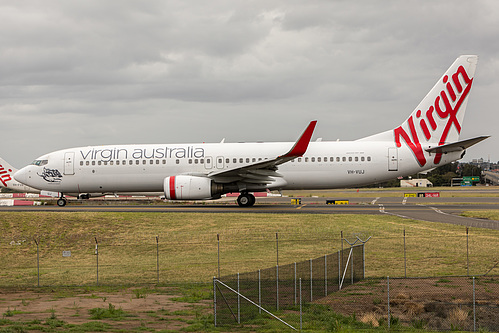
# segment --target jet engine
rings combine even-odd
[[[215,183],[212,179],[206,177],[182,175],[172,176],[164,178],[164,190],[166,199],[175,200],[193,200],[214,199],[219,198],[221,194],[228,193],[224,191],[224,185]]]

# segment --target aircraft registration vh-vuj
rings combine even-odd
[[[312,120],[296,142],[244,143],[159,144],[94,146],[74,148],[56,151],[39,157],[31,164],[17,171],[14,176],[16,180],[28,186],[41,190],[61,193],[57,205],[64,206],[67,202],[64,194],[77,196],[81,198],[113,193],[148,192],[163,192],[167,200],[203,200],[216,199],[227,193],[240,193],[237,199],[238,206],[246,207],[255,205],[255,196],[251,193],[272,190],[327,189],[357,186],[384,181],[425,171],[462,158],[467,148],[487,138],[483,136],[459,141],[459,137],[478,58],[474,55],[462,55],[455,61],[403,123],[390,130],[353,141],[310,141],[317,122]]]

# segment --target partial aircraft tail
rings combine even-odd
[[[424,150],[432,147],[444,145],[458,141],[471,88],[479,56],[473,55],[463,55],[458,57],[411,114],[402,124],[392,130],[360,139],[364,141],[394,141],[397,147],[406,145],[412,150],[420,165],[425,165]],[[436,158],[434,163],[438,164],[440,158]]]
[[[13,177],[14,173],[18,170],[17,169],[13,167],[7,162],[2,158],[0,156],[0,187],[4,187],[9,188],[9,182],[15,181]]]

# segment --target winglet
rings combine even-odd
[[[310,122],[310,123],[301,136],[296,142],[292,148],[289,152],[279,157],[293,157],[291,158],[298,157],[304,155],[307,150],[309,144],[315,128],[317,121],[315,120]]]

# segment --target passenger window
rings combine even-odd
[[[311,160],[311,162],[315,162],[315,157],[312,157]]]
[[[336,161],[339,162],[340,162],[340,157],[336,157]]]
[[[318,157],[317,160],[319,162],[321,162],[321,157]]]
[[[334,157],[330,157],[330,162],[334,162]]]
[[[258,157],[258,161],[262,161],[262,160],[261,156],[259,159]]]
[[[120,165],[120,161],[118,159],[116,162],[116,165]]]
[[[190,164],[192,164],[192,159],[189,159],[188,162]]]
[[[148,162],[145,160],[142,161],[144,165]]]
[[[298,157],[298,162],[301,162],[302,160],[301,156],[299,159]]]
[[[243,163],[243,158],[240,158],[239,161],[239,163]]]
[[[115,163],[112,161],[109,162],[111,166],[112,165]]]
[[[200,164],[204,164],[204,159],[200,159]],[[167,163],[166,162],[166,160],[163,160],[163,164]]]
[[[104,164],[106,167],[108,162],[106,160],[105,162],[104,160]]]
[[[363,162],[365,161],[365,157],[362,156],[361,159],[362,163]]]
[[[124,165],[126,165],[126,160],[123,160],[122,163]]]
[[[342,157],[342,161],[345,162],[346,162],[346,157]]]
[[[80,161],[80,166],[83,166],[84,162],[83,164],[83,161]]]
[[[355,157],[355,161],[358,162],[358,157]]]
[[[352,161],[352,157],[349,157],[349,161],[351,162]]]
[[[176,164],[179,164],[180,162],[180,160],[178,159],[176,159]]]
[[[367,158],[367,161],[371,161],[371,157],[369,155]]]
[[[89,161],[86,161],[86,165],[88,166],[89,165]]]
[[[102,163],[101,161],[98,161],[98,162],[99,167]]]
[[[141,161],[137,160],[136,161],[136,165],[139,165],[139,162]]]
[[[160,163],[159,160],[156,160],[156,164],[159,164]]]
[[[151,159],[149,163],[152,165],[154,163],[152,159]]]
[[[306,157],[305,158],[305,162],[308,162],[308,159],[310,158]]]
[[[237,163],[237,159],[235,158],[233,158],[233,163]]]
[[[164,165],[165,163],[166,165],[166,160],[162,160]],[[202,161],[201,159],[201,163],[204,163]]]
[[[250,161],[250,159],[248,158],[246,158],[246,163],[249,163]]]
[[[256,158],[252,158],[252,162],[256,162]]]
[[[209,158],[207,158],[206,161],[207,164],[210,164],[211,163],[211,159]],[[178,163],[177,162],[177,164],[178,164]]]
[[[229,158],[226,158],[226,163],[229,164],[230,160]]]
[[[129,160],[129,165],[132,165],[133,163],[133,161],[131,160]]]

